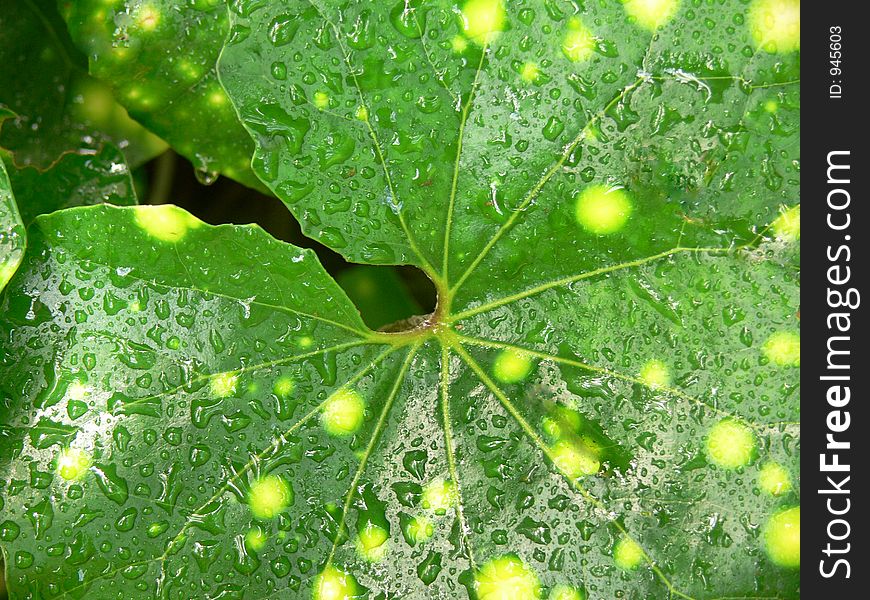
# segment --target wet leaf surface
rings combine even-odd
[[[0,292],[12,276],[22,259],[25,245],[25,232],[12,191],[8,176],[0,160]]]
[[[630,1],[586,4],[469,0],[463,3],[233,2],[230,38],[220,60],[220,78],[256,143],[254,170],[315,237],[356,262],[415,264],[430,274],[440,293],[437,311],[412,331],[373,333],[311,253],[273,240],[256,227],[208,226],[175,207],[80,207],[35,219],[23,266],[1,298],[0,397],[3,401],[1,538],[13,597],[404,598],[799,598],[799,411],[798,164],[799,56],[792,1],[714,4]]]

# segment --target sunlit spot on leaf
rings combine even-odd
[[[764,526],[762,535],[764,547],[771,561],[780,566],[790,568],[796,568],[800,566],[800,506],[780,510],[772,515]]]
[[[491,42],[498,33],[504,28],[505,10],[502,0],[467,0],[461,10],[462,15],[463,31],[468,38],[480,45]]]
[[[723,468],[732,469],[747,465],[755,455],[756,449],[756,441],[752,430],[746,425],[732,418],[727,418],[720,421],[710,429],[706,438],[705,446],[707,455],[713,463]]]
[[[532,62],[527,62],[522,65],[521,72],[521,77],[525,82],[530,83],[534,83],[538,78],[540,74],[540,70],[537,64]]]
[[[263,548],[268,540],[268,536],[264,533],[262,529],[255,527],[248,531],[245,536],[245,546],[251,550],[257,551]]]
[[[632,212],[632,204],[629,196],[623,188],[600,185],[593,185],[585,187],[578,197],[576,205],[575,214],[577,221],[585,230],[597,235],[606,235],[615,233],[623,228]]]
[[[534,571],[521,561],[517,556],[508,555],[488,560],[478,571],[475,575],[475,587],[479,600],[536,600],[540,598],[540,586],[538,578]]]
[[[329,564],[315,579],[313,596],[314,600],[349,600],[357,597],[360,593],[360,589],[356,580],[353,576],[338,569]]]
[[[135,223],[152,237],[165,242],[177,242],[184,238],[189,230],[199,227],[202,223],[190,214],[172,205],[144,205],[135,207]]]
[[[425,486],[423,490],[421,501],[421,506],[426,509],[432,510],[439,514],[446,514],[446,510],[456,505],[457,495],[455,483],[441,479],[436,479]]]
[[[58,474],[65,480],[70,481],[80,479],[87,471],[90,467],[93,461],[93,457],[85,451],[78,448],[67,447],[61,450],[58,456],[56,469]]]
[[[679,4],[679,0],[623,0],[624,7],[628,15],[634,18],[638,25],[650,31],[654,31],[670,21],[676,13]]]
[[[776,238],[786,241],[791,242],[800,240],[800,204],[799,205],[783,210],[779,216],[771,223],[771,228]]]
[[[365,414],[365,403],[362,397],[356,391],[349,389],[341,389],[333,394],[326,402],[321,413],[321,422],[328,433],[337,436],[344,436],[354,434],[363,423]]]
[[[160,25],[161,15],[159,9],[153,5],[149,4],[142,4],[135,12],[135,16],[134,21],[137,27],[143,31],[150,32],[155,30]]]
[[[357,541],[357,549],[360,555],[366,560],[373,562],[379,561],[385,557],[389,547],[389,532],[385,529],[373,523],[368,522],[359,534]]]
[[[275,381],[273,388],[275,394],[281,397],[286,397],[290,395],[295,388],[295,383],[293,379],[285,376]]]
[[[586,596],[583,591],[564,584],[560,584],[553,588],[549,596],[549,600],[586,600]]]
[[[224,91],[221,88],[217,87],[210,91],[207,96],[207,100],[210,105],[215,108],[219,108],[228,105],[229,100]]]
[[[578,443],[564,440],[556,443],[552,449],[552,460],[557,469],[570,479],[575,479],[582,476],[596,474],[600,467],[600,463],[591,451]]]
[[[633,540],[628,537],[624,536],[619,539],[614,548],[613,554],[615,563],[621,568],[625,570],[632,570],[641,565],[644,560],[645,556],[643,549]]]
[[[69,400],[80,401],[84,399],[90,392],[90,388],[79,380],[74,380],[69,386],[66,392],[66,396]]]
[[[533,367],[533,363],[530,356],[523,352],[513,349],[504,349],[496,358],[493,365],[493,373],[496,379],[504,383],[516,383],[525,379],[530,373]]]
[[[235,373],[229,372],[214,374],[211,378],[209,384],[211,394],[219,398],[225,398],[231,396],[236,392],[238,381],[238,377]]]
[[[647,362],[642,369],[640,373],[641,380],[648,386],[652,388],[659,388],[668,386],[671,381],[670,373],[668,368],[663,362],[654,359]]]
[[[763,353],[766,358],[776,365],[781,366],[789,366],[800,367],[800,338],[799,334],[791,331],[780,331],[772,334],[765,342],[762,348]]]
[[[463,53],[467,49],[468,45],[468,41],[462,35],[456,35],[451,41],[451,47],[454,52],[458,54]]]
[[[771,53],[789,53],[800,49],[800,0],[754,0],[749,10],[749,27],[756,45]]]
[[[767,462],[761,469],[759,475],[759,485],[763,491],[771,495],[776,496],[784,494],[792,489],[791,477],[787,469],[780,464],[775,462]]]
[[[587,60],[591,57],[596,46],[596,41],[594,36],[585,26],[579,18],[574,17],[569,20],[568,27],[563,39],[562,46],[563,52],[567,58],[573,62],[579,62]]]
[[[319,109],[323,110],[329,107],[330,102],[330,98],[328,94],[321,91],[319,91],[314,94],[314,99],[313,104]]]
[[[251,485],[248,495],[248,502],[253,515],[260,519],[272,519],[292,504],[294,496],[293,491],[289,484],[280,476],[270,475],[257,480]]]

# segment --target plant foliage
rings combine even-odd
[[[312,252],[275,240],[255,226],[208,225],[175,206],[81,206],[58,211],[25,208],[13,183],[22,213],[45,212],[29,228],[23,261],[0,298],[0,535],[12,598],[512,598],[797,598],[799,594],[799,3],[792,0],[702,1],[402,0],[381,3],[315,0],[196,2],[63,3],[74,40],[88,48],[92,69],[128,98],[136,85],[160,99],[139,117],[188,155],[185,143],[221,168],[252,147],[251,172],[289,208],[308,234],[358,264],[413,265],[427,273],[439,293],[436,311],[397,328],[373,331]],[[17,263],[22,229],[5,178],[0,183],[0,248]],[[250,139],[189,125],[193,109],[245,127]],[[189,59],[200,76],[188,91],[170,75]],[[148,55],[135,73],[120,65],[128,48]],[[224,95],[227,104],[208,108],[202,86]],[[228,146],[214,146],[212,134],[228,135]]]

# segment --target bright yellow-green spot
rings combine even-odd
[[[456,504],[457,496],[455,485],[451,482],[441,479],[437,479],[424,486],[421,502],[423,508],[433,510],[438,514],[445,514],[449,508]]]
[[[369,522],[365,526],[359,534],[357,541],[357,549],[360,555],[365,559],[372,562],[379,561],[386,555],[388,548],[389,532],[382,527]]]
[[[284,397],[289,396],[295,388],[295,383],[291,377],[281,377],[274,383],[273,390],[276,395]]]
[[[755,453],[756,445],[755,437],[751,429],[746,425],[732,418],[727,418],[720,421],[710,429],[706,439],[706,451],[708,456],[713,463],[723,468],[732,469],[747,465],[752,459]]]
[[[559,439],[569,433],[579,430],[583,422],[583,419],[580,413],[572,407],[564,406],[556,406],[550,412],[550,414],[542,419],[543,432],[553,439]]]
[[[314,104],[317,108],[322,110],[328,108],[330,99],[328,95],[325,92],[319,91],[314,94]]]
[[[578,197],[575,212],[576,221],[586,230],[596,235],[606,235],[614,233],[623,228],[632,211],[632,206],[629,196],[623,188],[600,185],[593,185],[585,188]]]
[[[0,282],[5,282],[10,280],[15,273],[17,269],[18,265],[17,257],[15,260],[11,259],[5,260],[0,266]]]
[[[589,59],[592,55],[596,46],[596,41],[594,36],[583,24],[579,18],[575,17],[569,20],[568,25],[568,29],[563,39],[562,48],[563,52],[567,58],[573,62],[580,62]]]
[[[408,523],[405,533],[414,544],[422,543],[430,539],[434,534],[434,527],[431,521],[424,516],[417,516]]]
[[[467,0],[461,9],[463,30],[468,38],[480,45],[491,42],[498,33],[504,28],[505,10],[502,0]]]
[[[551,592],[549,596],[549,600],[586,600],[585,592],[567,585],[557,585]]]
[[[329,565],[315,578],[313,600],[351,600],[357,597],[360,592],[357,582],[353,576]]]
[[[359,120],[363,121],[367,121],[369,116],[368,109],[364,106],[360,105],[357,109],[355,113],[355,117]]]
[[[213,375],[210,380],[210,390],[212,395],[222,399],[233,395],[236,390],[238,382],[238,376],[234,373],[230,372],[226,372]]]
[[[87,396],[90,390],[87,386],[80,381],[76,380],[69,385],[66,392],[66,397],[71,400],[81,401]]]
[[[645,554],[642,548],[633,540],[624,536],[616,543],[613,553],[615,563],[621,568],[627,570],[632,570],[638,567],[644,560]]]
[[[186,59],[182,59],[178,63],[176,68],[183,77],[189,81],[195,81],[201,78],[203,74],[203,69],[198,65]]]
[[[572,480],[585,475],[592,475],[598,472],[600,467],[600,463],[591,451],[574,442],[566,441],[559,441],[551,450],[551,454],[554,465],[567,477]]]
[[[313,345],[314,341],[310,336],[304,336],[298,339],[298,344],[301,349],[305,349],[309,348]]]
[[[147,234],[156,239],[167,242],[177,242],[184,238],[189,230],[199,227],[201,222],[188,213],[175,206],[165,204],[163,205],[143,205],[134,207],[136,224],[144,230]]]
[[[762,350],[764,355],[773,363],[779,366],[800,366],[800,338],[799,334],[791,331],[780,331],[772,334],[763,345]]]
[[[475,576],[475,584],[478,600],[538,600],[540,596],[540,585],[537,575],[517,557],[508,555],[492,559],[483,565]]]
[[[542,421],[542,427],[545,434],[552,439],[559,439],[563,434],[563,428],[557,419],[550,417],[544,417]]]
[[[749,27],[756,45],[771,53],[789,53],[800,49],[800,0],[754,0],[749,10]]]
[[[634,18],[638,25],[650,31],[655,31],[672,19],[675,14],[680,0],[624,0],[624,7],[628,15]]]
[[[92,456],[83,450],[76,448],[66,447],[58,454],[56,471],[65,480],[70,481],[78,479],[82,477],[90,467],[92,463]]]
[[[800,506],[781,510],[774,514],[765,525],[762,536],[765,550],[772,561],[776,564],[783,567],[796,568],[800,566]]]
[[[800,238],[800,204],[784,210],[772,223],[771,228],[776,238],[790,242],[798,241]]]
[[[466,39],[460,35],[456,35],[451,41],[451,46],[454,52],[458,54],[463,53],[467,49],[468,43]]]
[[[788,470],[778,463],[774,462],[769,462],[762,467],[759,476],[759,485],[763,491],[771,495],[776,496],[786,493],[792,489],[791,478]]]
[[[222,107],[228,103],[228,98],[224,91],[219,88],[215,88],[210,91],[207,96],[207,100],[210,105],[214,107]]]
[[[648,386],[652,388],[659,388],[668,386],[671,380],[669,371],[667,367],[663,362],[654,359],[647,362],[642,369],[640,373],[641,380]]]
[[[268,536],[259,528],[252,528],[245,534],[245,544],[247,548],[256,551],[261,550],[265,545],[268,540]]]
[[[779,105],[777,101],[770,99],[764,103],[764,110],[769,113],[774,113],[778,111]]]
[[[159,24],[161,15],[158,9],[154,6],[146,3],[139,8],[135,15],[135,23],[142,31],[154,31]]]
[[[251,485],[248,495],[248,502],[251,510],[255,517],[261,519],[271,519],[291,505],[293,498],[293,491],[289,484],[279,476],[270,475],[259,479]]]
[[[533,363],[529,355],[521,351],[513,349],[504,349],[496,358],[494,362],[493,369],[494,376],[501,382],[510,384],[519,382],[526,378],[532,370]]]
[[[351,435],[357,431],[363,423],[365,414],[365,403],[361,396],[354,390],[343,388],[336,392],[326,401],[321,414],[321,421],[324,427],[329,434],[337,436]]]
[[[537,64],[532,62],[527,62],[522,65],[521,72],[521,77],[525,82],[530,83],[534,83],[538,78],[540,74],[539,68]]]

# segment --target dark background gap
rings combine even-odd
[[[345,285],[348,270],[360,267],[346,260],[339,254],[313,239],[304,236],[299,224],[284,204],[276,198],[246,187],[226,177],[219,177],[212,183],[204,185],[186,159],[169,150],[142,167],[134,176],[143,187],[139,190],[140,201],[144,204],[169,203],[176,204],[208,223],[215,225],[229,223],[256,223],[275,238],[314,251],[327,272],[341,284],[356,302],[355,293]],[[394,271],[421,315],[433,312],[437,301],[435,288],[430,279],[418,268],[411,266],[369,266],[365,269],[382,269]],[[368,311],[363,303],[356,303],[366,324],[379,329],[384,323],[378,322],[378,316]],[[415,311],[403,305],[397,308],[396,321],[413,316]],[[388,299],[396,290],[376,290]]]

